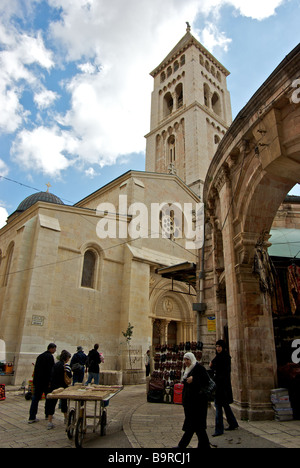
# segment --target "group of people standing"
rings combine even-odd
[[[100,376],[100,365],[104,360],[102,353],[98,353],[99,345],[95,344],[93,349],[89,351],[88,355],[85,354],[81,346],[77,346],[77,351],[73,356],[66,350],[62,351],[57,362],[54,361],[54,355],[57,349],[55,343],[50,343],[46,351],[38,356],[35,364],[33,380],[34,390],[29,415],[28,424],[38,422],[37,415],[39,402],[44,394],[45,396],[58,388],[67,388],[73,380],[73,386],[76,383],[83,383],[85,372],[89,373],[85,385],[90,384],[94,379],[94,383],[98,385]],[[56,408],[57,400],[46,399],[45,408],[45,416],[48,421],[48,429],[53,429],[53,416]],[[67,400],[61,400],[61,412],[67,417]]]

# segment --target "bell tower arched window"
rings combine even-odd
[[[173,164],[176,160],[176,152],[175,139],[174,135],[171,135],[168,140],[168,144],[169,158],[169,163]]]
[[[171,93],[169,92],[165,95],[164,100],[164,117],[166,117],[172,113],[174,104],[173,98]]]
[[[221,102],[218,94],[215,92],[212,97],[212,102],[211,100],[212,106],[212,108],[215,113],[220,116],[221,114]]]

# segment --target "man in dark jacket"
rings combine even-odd
[[[83,348],[80,346],[77,347],[77,351],[73,356],[70,364],[73,375],[73,385],[75,385],[75,383],[82,383],[84,379],[84,374],[85,366],[87,359],[87,355],[83,352]]]
[[[211,369],[215,372],[216,394],[215,400],[216,414],[216,421],[214,437],[222,435],[224,433],[223,414],[223,407],[225,412],[226,418],[229,425],[228,430],[234,430],[238,428],[238,424],[230,406],[233,402],[233,398],[231,382],[231,358],[226,349],[226,344],[224,340],[219,340],[216,344],[216,356],[210,364]]]
[[[37,422],[36,416],[38,411],[38,405],[44,392],[45,398],[49,392],[49,388],[51,376],[52,369],[55,363],[54,362],[53,354],[56,352],[56,346],[53,342],[48,345],[47,351],[38,356],[35,366],[34,371],[33,386],[34,384],[34,391],[30,409],[29,418],[28,424]]]
[[[99,365],[101,362],[101,360],[99,352],[98,353],[99,344],[95,344],[93,349],[89,352],[87,359],[86,365],[88,369],[88,379],[85,384],[86,385],[90,384],[94,378],[94,383],[99,386],[100,376],[100,370]]]

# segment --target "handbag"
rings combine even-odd
[[[216,384],[212,378],[210,377],[208,373],[207,372],[208,381],[207,385],[203,386],[200,391],[200,395],[205,395],[208,399],[209,401],[213,401],[215,397],[216,391]]]
[[[72,371],[74,372],[78,372],[83,370],[84,366],[79,363],[76,363],[72,365]]]
[[[64,381],[67,386],[70,386],[72,382],[72,379],[68,376],[66,370],[64,373]]]
[[[67,371],[71,372],[70,366],[69,365],[65,365],[64,368],[64,381],[67,386],[71,385],[72,381],[72,377],[69,377],[68,373],[67,372]]]

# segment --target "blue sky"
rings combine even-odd
[[[6,178],[0,178],[0,226],[24,198],[38,190],[46,190],[46,183],[51,182],[51,191],[68,204],[73,204],[130,169],[145,170],[145,134],[150,130],[150,103],[153,80],[149,74],[185,34],[187,20],[192,25],[192,33],[232,72],[227,83],[231,94],[233,117],[239,112],[274,69],[299,42],[300,0],[164,0],[82,0],[0,0],[0,175]],[[300,195],[298,186],[293,192]]]

